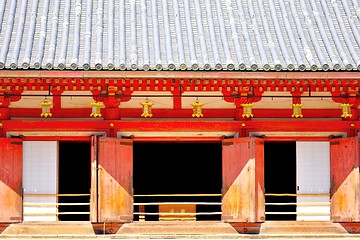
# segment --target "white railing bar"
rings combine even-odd
[[[185,213],[180,212],[176,212],[172,213],[168,212],[152,213],[140,212],[135,212],[132,214],[137,215],[185,215],[183,216],[192,215],[211,215],[222,214],[222,212],[203,212],[199,213],[183,212]]]
[[[272,215],[306,215],[304,216],[309,215],[309,216],[316,215],[328,215],[331,213],[329,212],[306,212],[308,213],[300,212],[265,212],[265,214]]]
[[[282,194],[268,193],[264,195],[267,196],[280,196],[278,197],[283,196],[300,196],[309,197],[313,196],[315,197],[326,196],[330,196],[330,194],[328,193],[322,193],[318,194],[312,193],[296,194],[286,193]]]
[[[204,196],[204,197],[208,196],[211,197],[211,196],[215,197],[222,196],[222,194],[152,194],[148,195],[134,195],[134,197],[200,197]]]
[[[152,202],[148,203],[136,203],[132,204],[135,206],[146,205],[222,205],[222,203],[220,202]]]
[[[330,206],[330,202],[308,202],[304,203],[265,203],[266,206],[277,205],[281,206],[282,205],[289,205],[306,206]]]
[[[90,194],[24,194],[24,197],[54,197],[52,196],[61,197],[73,197],[86,196],[90,196]]]
[[[83,206],[90,205],[90,203],[23,203],[23,206]]]
[[[26,216],[40,216],[57,215],[68,215],[77,214],[81,215],[80,214],[84,215],[86,214],[90,214],[90,212],[59,212],[55,213],[47,212],[24,212],[23,215]]]

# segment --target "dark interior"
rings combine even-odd
[[[155,194],[220,194],[222,182],[222,148],[220,143],[134,143],[134,195]],[[144,202],[221,202],[221,197],[135,197],[135,203]],[[198,213],[205,212],[221,212],[221,206],[205,206],[199,205],[195,208]],[[222,215],[198,215],[196,220],[220,220]],[[145,212],[158,213],[158,206],[145,206]],[[157,221],[159,217],[157,214],[152,216],[146,216],[146,221],[152,220]],[[135,205],[134,212],[138,212],[139,208]],[[133,219],[138,220],[138,215],[135,215]]]
[[[265,142],[265,192],[270,193],[283,194],[287,193],[294,194],[296,193],[296,142]],[[296,203],[296,196],[266,196],[266,203]],[[278,206],[272,206],[266,205],[266,212],[296,212],[296,205]],[[296,220],[296,214],[266,214],[266,220]]]
[[[91,176],[90,171],[90,163],[91,145],[87,142],[59,142],[59,194],[90,194],[90,180]],[[60,214],[58,218],[61,221],[89,221],[89,214]],[[58,203],[89,203],[90,197],[86,196],[66,197],[58,197]],[[89,212],[89,205],[64,206],[60,205],[59,208],[59,212]]]

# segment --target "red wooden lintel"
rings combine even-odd
[[[199,133],[204,132],[238,132],[244,130],[247,132],[290,132],[294,133],[301,132],[323,132],[327,133],[338,132],[347,132],[352,129],[358,131],[360,128],[360,121],[352,122],[337,120],[274,120],[257,120],[242,122],[244,121],[218,121],[212,120],[208,121],[178,120],[160,120],[154,121],[146,119],[142,120],[61,120],[52,119],[46,120],[42,119],[34,120],[4,120],[0,122],[0,129],[5,132],[36,132],[40,134],[42,132],[104,132],[109,134],[110,130],[126,132],[183,132],[195,132]]]

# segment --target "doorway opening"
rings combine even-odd
[[[58,219],[61,221],[89,221],[90,201],[90,192],[91,170],[90,162],[91,150],[91,144],[88,142],[69,142],[61,141],[59,144],[59,175],[58,192],[60,195],[58,198],[59,207],[58,205],[59,214]],[[68,196],[60,196],[65,194]]]
[[[292,142],[265,142],[264,148],[265,166],[265,200],[266,204],[265,208],[266,216],[266,220],[296,220],[296,146],[296,141]],[[280,196],[283,194],[290,194],[293,196]]]
[[[160,212],[177,212],[176,207],[168,203],[176,203],[180,205],[182,214],[195,211],[196,215],[192,216],[192,220],[221,220],[221,197],[222,175],[222,148],[221,143],[149,143],[134,143],[133,175],[134,197],[135,197],[134,212],[144,211],[147,213],[142,220],[151,221],[156,221],[161,220]],[[134,214],[134,221],[141,220],[141,216]],[[144,203],[144,205],[138,204],[136,203]]]

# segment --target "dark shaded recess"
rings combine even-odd
[[[197,194],[201,193],[214,194],[220,194],[222,182],[222,148],[221,143],[134,143],[134,194]],[[137,197],[134,202],[221,202],[221,197]],[[221,212],[221,206],[199,206],[197,208],[197,212]],[[218,215],[202,216],[198,215],[196,220],[220,220],[222,216]],[[158,206],[146,206],[144,211],[149,212],[158,213]],[[146,216],[146,221],[152,220],[157,221],[158,215],[153,216]],[[134,211],[138,212],[138,207],[135,205]],[[134,216],[137,221],[139,216]]]
[[[287,193],[296,194],[296,142],[265,142],[265,193],[273,193],[282,194]],[[266,196],[265,203],[296,203],[296,196],[284,197]],[[270,206],[266,205],[266,212],[296,212],[296,205],[282,206],[284,205],[276,206]],[[296,220],[296,214],[282,214],[278,215],[272,214],[266,214],[266,220]]]
[[[59,142],[59,194],[90,194],[90,184],[91,174],[90,170],[91,162],[90,158],[91,150],[91,145],[87,142]],[[89,214],[73,214],[65,215],[59,214],[59,221],[89,221]],[[91,197],[87,196],[74,197],[58,197],[58,203],[89,203]],[[81,206],[59,206],[59,212],[89,212],[89,205]]]

